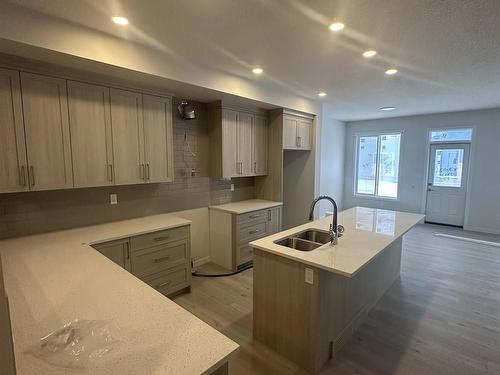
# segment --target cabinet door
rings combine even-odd
[[[143,141],[142,95],[138,93],[123,90],[111,89],[111,114],[113,149],[114,171],[115,184],[136,184],[145,182],[145,173]]]
[[[253,166],[253,173],[256,175],[267,175],[267,165],[268,143],[268,130],[267,119],[263,117],[256,117],[255,119],[253,135],[254,143]]]
[[[128,271],[130,271],[130,245],[128,239],[124,240],[119,240],[101,244],[94,245],[92,246],[102,254],[117,264]]]
[[[308,119],[299,119],[298,123],[297,140],[298,144],[298,148],[302,150],[312,150],[312,120]]]
[[[169,182],[173,181],[173,137],[172,126],[171,99],[147,95],[143,95],[144,140],[144,147],[146,170],[146,182]]]
[[[298,119],[292,117],[284,116],[283,131],[283,149],[297,149],[298,141]]]
[[[68,81],[68,95],[69,115],[74,182],[75,187],[104,186],[113,184],[112,171],[113,166],[112,157],[112,150],[110,104],[109,88],[72,81]]]
[[[268,209],[268,235],[281,231],[281,207],[276,207]]]
[[[19,72],[5,69],[0,69],[0,175],[0,193],[24,191],[28,190],[26,150],[24,128],[22,114],[22,105],[20,91],[20,83]]]
[[[238,171],[240,176],[248,176],[253,175],[253,167],[254,169],[253,160],[253,125],[255,121],[255,117],[250,114],[240,112],[238,120],[238,143],[237,152],[239,165],[239,169]]]
[[[24,115],[29,172],[30,190],[43,190],[69,188],[73,187],[73,183],[68,114],[66,80],[34,74],[21,73],[22,98]]]
[[[238,112],[224,109],[222,112],[222,173],[223,177],[239,177],[239,166],[237,156],[238,133],[237,129],[238,125]]]

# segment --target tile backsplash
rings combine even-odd
[[[174,162],[175,175],[173,183],[134,185],[21,193],[7,194],[0,194],[0,239],[76,227],[161,213],[185,210],[253,198],[255,194],[254,177],[226,180],[209,177],[209,142],[206,104],[194,102],[197,118],[193,120],[182,120],[176,111],[180,99],[173,99]],[[118,194],[118,205],[109,205],[110,194]],[[235,192],[230,191],[231,182],[235,185]],[[195,175],[190,175],[193,168]]]

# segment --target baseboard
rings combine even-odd
[[[480,227],[464,226],[464,228],[463,229],[467,231],[479,232],[489,234],[496,234],[500,235],[500,229],[497,229]]]
[[[201,258],[193,260],[193,268],[196,268],[201,266],[205,264],[210,262],[210,256],[208,256],[206,257]]]

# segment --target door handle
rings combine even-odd
[[[146,180],[145,179],[145,166],[144,164],[140,164],[140,179]]]
[[[21,166],[19,171],[20,185],[22,186],[26,186],[26,182],[25,169],[24,165],[22,166]]]
[[[148,162],[146,165],[146,179],[149,180],[150,180],[150,165]]]
[[[111,183],[113,180],[113,168],[112,164],[108,164],[108,169],[107,167],[108,173],[108,179]]]

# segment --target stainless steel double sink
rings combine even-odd
[[[311,251],[331,241],[330,233],[327,231],[315,229],[308,229],[301,232],[297,233],[285,238],[273,242],[279,245],[295,249],[301,251]]]

